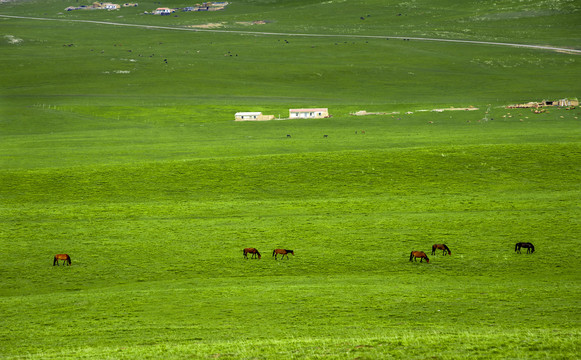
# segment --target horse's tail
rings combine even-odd
[[[53,266],[57,265],[58,263],[58,261],[56,256],[55,254],[53,262]]]
[[[71,259],[69,255],[67,253],[67,257],[68,265],[71,265]]]
[[[275,256],[276,250],[277,249],[273,250],[272,256]]]
[[[410,261],[412,261],[413,257],[413,250],[410,254],[409,262]]]
[[[450,250],[447,246],[447,245],[444,244],[445,250],[448,251],[448,254],[451,255],[451,251]]]
[[[518,243],[516,244],[515,245],[515,253],[518,249],[519,243]]]

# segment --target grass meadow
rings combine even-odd
[[[0,3],[0,14],[47,19],[0,17],[0,310],[0,358],[171,359],[372,359],[383,358],[420,359],[573,359],[581,352],[581,268],[578,258],[581,228],[581,109],[552,108],[539,115],[527,109],[506,109],[508,104],[581,96],[581,58],[576,53],[501,46],[398,39],[405,36],[507,42],[581,49],[580,7],[575,1],[469,1],[460,6],[451,1],[234,1],[223,11],[162,17],[142,14],[161,5],[150,1],[114,12],[63,10],[73,1],[31,1]],[[259,111],[285,119],[290,108],[328,107],[332,118],[235,123],[236,111]],[[73,266],[51,266],[55,253],[69,253]],[[222,32],[190,31],[192,25],[220,23]],[[294,249],[295,256],[277,261],[271,255],[274,248]],[[409,262],[411,250],[427,251],[430,263]],[[534,242],[534,254],[513,252],[516,242]],[[260,260],[242,258],[244,247],[255,247],[263,254]],[[447,243],[453,255],[430,254],[434,243]],[[168,29],[129,27],[77,20],[163,26]],[[476,107],[473,111],[430,111],[450,107]],[[386,113],[382,115],[352,116],[358,110]],[[279,35],[242,34],[235,31],[275,32]],[[162,5],[188,6],[173,0]],[[341,36],[301,36],[297,33]]]

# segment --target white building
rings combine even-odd
[[[289,112],[289,116],[291,119],[298,118],[325,118],[329,117],[329,113],[327,108],[314,108],[310,109],[290,109]]]
[[[237,112],[235,115],[235,121],[263,121],[272,120],[275,118],[274,115],[263,115],[262,112]]]
[[[157,8],[153,13],[153,14],[158,15],[170,15],[175,10],[168,8]]]
[[[109,10],[116,10],[120,8],[120,6],[119,4],[107,3],[103,3],[101,4],[102,8]]]

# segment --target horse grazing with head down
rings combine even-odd
[[[422,260],[419,262],[423,262],[423,259],[426,259],[426,262],[429,263],[429,259],[425,252],[421,251],[413,251],[410,253],[410,257],[409,261],[413,261],[411,260],[417,261],[417,258],[419,258]]]
[[[244,258],[248,259],[247,253],[248,254],[252,254],[251,258],[256,258],[256,256],[259,260],[261,258],[261,254],[259,252],[256,248],[244,248],[243,251]]]
[[[278,255],[281,254],[283,259],[286,254],[287,259],[289,259],[288,255],[289,253],[293,255],[294,257],[294,252],[293,250],[283,249],[275,249],[272,256],[274,256],[276,261]]]
[[[53,265],[54,267],[55,265],[59,266],[59,260],[63,260],[63,266],[66,262],[70,267],[71,263],[71,259],[69,255],[67,254],[58,254],[54,256]]]
[[[525,248],[527,249],[527,253],[534,253],[535,249],[534,245],[532,243],[526,242],[520,242],[515,244],[515,252],[521,253],[521,248]]]
[[[443,255],[447,255],[446,254],[447,251],[448,255],[451,255],[451,252],[447,245],[443,244],[434,244],[432,247],[432,255],[435,255],[436,250],[443,250]]]

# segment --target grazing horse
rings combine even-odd
[[[515,244],[515,252],[521,253],[521,248],[527,248],[527,253],[534,253],[535,249],[533,244],[528,242],[520,242]]]
[[[244,248],[243,251],[244,258],[248,259],[247,253],[248,254],[252,254],[251,258],[256,258],[256,256],[259,260],[261,258],[261,254],[259,252],[256,248]]]
[[[63,260],[63,265],[68,262],[69,267],[71,264],[71,259],[69,255],[67,254],[58,254],[54,256],[53,265],[54,267],[55,265],[59,266],[59,260]]]
[[[429,259],[427,255],[422,251],[412,251],[410,254],[410,260],[408,261],[413,261],[411,260],[418,261],[415,259],[419,258],[422,260],[419,262],[423,262],[423,259],[426,259],[426,262],[429,263]]]
[[[274,256],[276,261],[278,255],[281,254],[283,259],[286,254],[287,259],[289,258],[288,255],[289,253],[293,255],[294,257],[294,252],[293,250],[283,249],[275,249],[272,256]]]
[[[443,244],[434,244],[432,247],[432,256],[433,254],[434,256],[437,249],[443,250],[443,255],[446,255],[446,251],[450,256],[451,254],[451,252],[447,245]]]

